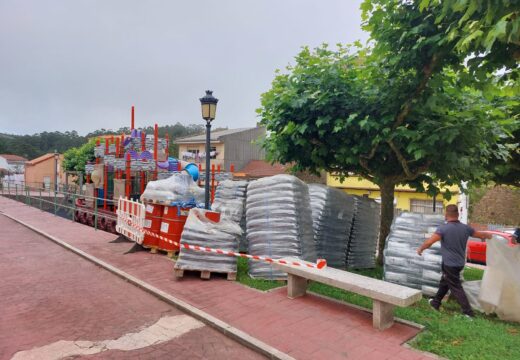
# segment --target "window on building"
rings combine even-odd
[[[216,149],[216,147],[211,147],[210,150],[210,159],[216,159],[217,154]]]
[[[433,200],[427,200],[411,199],[410,202],[410,211],[418,213],[429,214],[443,214],[444,212],[443,202],[438,200],[436,201],[435,208],[435,213],[433,210]]]

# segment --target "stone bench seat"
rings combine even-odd
[[[383,330],[392,326],[394,322],[394,306],[406,307],[418,301],[422,298],[422,293],[418,290],[353,273],[337,269],[326,267],[322,269],[311,268],[304,266],[287,265],[278,263],[272,263],[274,267],[288,274],[288,297],[292,299],[306,294],[307,285],[308,279],[371,298],[373,301],[373,326],[378,329]],[[293,262],[305,263],[304,261],[294,258],[284,258],[289,264]]]

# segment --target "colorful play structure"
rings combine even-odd
[[[204,180],[201,164],[190,163],[169,156],[168,150],[170,141],[167,133],[165,138],[159,138],[158,125],[154,124],[154,134],[147,134],[142,130],[135,129],[135,110],[133,105],[131,111],[131,133],[118,136],[107,136],[97,139],[94,151],[95,155],[95,162],[86,164],[85,168],[86,180],[86,187],[85,196],[77,198],[74,215],[75,221],[104,230],[116,233],[117,220],[115,214],[117,210],[119,198],[139,200],[149,182],[168,178],[174,174],[184,173],[189,175],[199,186],[203,185]],[[183,231],[175,221],[185,220],[185,211],[168,211],[170,207],[179,208],[178,204],[157,203],[153,204],[149,202],[146,208],[151,210],[147,217],[149,228],[159,232],[161,225],[170,223],[170,229],[166,229],[166,233],[179,233]],[[210,179],[210,198],[213,202],[216,187],[221,180],[232,177],[234,166],[230,167],[229,172],[225,172],[220,165],[216,167],[212,164]],[[170,252],[176,250],[167,248],[163,249],[157,244],[153,243],[150,247]],[[183,208],[200,206],[195,204],[185,204]],[[157,239],[145,239],[145,247],[150,240]],[[167,221],[158,221],[163,218]]]

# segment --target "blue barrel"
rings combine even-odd
[[[199,170],[197,165],[193,163],[188,163],[184,168],[185,171],[192,177],[194,181],[197,181],[199,177]]]

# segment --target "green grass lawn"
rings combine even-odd
[[[520,359],[520,324],[508,323],[500,320],[496,317],[478,313],[472,321],[460,315],[460,309],[457,303],[451,300],[443,304],[440,312],[434,311],[427,302],[425,298],[414,305],[406,308],[396,308],[395,312],[397,317],[423,325],[425,329],[414,339],[410,342],[411,346],[417,349],[431,352],[450,359]],[[312,281],[309,286],[310,291],[342,301],[367,308],[372,308],[372,299]],[[267,290],[285,285],[283,282],[251,279],[247,274],[247,260],[239,258],[237,280],[241,283],[260,290]],[[482,270],[471,268],[466,268],[463,275],[466,280],[480,280],[484,274]],[[383,269],[380,267],[376,269],[353,271],[362,275],[381,279],[383,275]]]

